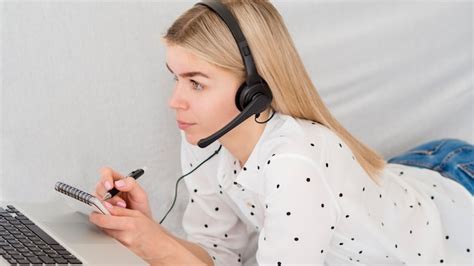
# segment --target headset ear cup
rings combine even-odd
[[[245,81],[239,88],[237,91],[235,99],[235,103],[237,108],[242,112],[244,109],[246,105],[245,100],[245,95],[244,91],[247,87]]]

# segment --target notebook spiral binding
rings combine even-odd
[[[89,205],[93,204],[90,200],[95,197],[88,193],[76,188],[61,182],[57,182],[55,186],[55,190],[74,198],[85,203]]]

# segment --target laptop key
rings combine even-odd
[[[53,259],[47,256],[41,256],[39,258],[45,263],[52,264],[56,263],[55,262]]]
[[[51,237],[47,234],[40,228],[36,225],[32,224],[34,225],[26,225],[29,229],[39,236],[42,240],[48,244],[59,244]]]
[[[76,265],[82,265],[82,262],[76,259],[70,259],[67,261],[71,264]]]

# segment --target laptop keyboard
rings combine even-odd
[[[53,265],[57,264],[62,265],[78,265],[82,264],[80,261],[50,236],[36,225],[12,205],[7,205],[5,208],[0,207],[0,255],[5,260],[12,265],[31,265],[40,265],[44,264]]]

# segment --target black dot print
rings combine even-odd
[[[241,262],[241,259],[239,257],[238,262]]]
[[[443,263],[445,261],[442,259],[441,258],[440,263]]]
[[[339,197],[343,197],[343,193],[341,193],[340,192]]]
[[[310,178],[306,178],[306,181],[309,182],[310,182]]]
[[[384,224],[385,223],[381,222],[381,225],[384,226]]]
[[[213,255],[212,258],[213,260],[217,260],[216,259]]]
[[[398,246],[399,245],[395,244],[395,248],[398,248]]]
[[[220,209],[217,207],[216,206],[215,211],[218,211]]]
[[[193,167],[192,163],[190,163],[190,167]]]
[[[349,215],[346,215],[345,218],[349,218]]]
[[[286,215],[289,216],[291,215],[291,212],[287,212]]]
[[[363,251],[361,250],[360,249],[359,254],[362,254]]]
[[[296,237],[295,236],[294,241],[298,241],[299,239],[300,238]]]
[[[195,202],[194,201],[191,197],[191,203]]]
[[[434,196],[431,196],[432,201],[434,198]]]
[[[233,182],[234,186],[235,185],[239,184],[237,182]]]
[[[268,209],[268,204],[266,204],[266,209]]]
[[[419,254],[418,252],[418,256],[421,256],[420,252]]]
[[[260,166],[257,166],[257,170],[260,170]]]
[[[217,244],[213,244],[214,247],[218,247],[218,245]]]
[[[194,189],[195,194],[198,190],[196,189]]]
[[[208,225],[206,224],[203,225],[205,226],[203,227],[208,228]]]
[[[449,236],[448,235],[444,238],[449,239]]]
[[[325,167],[328,167],[328,163],[324,164],[327,166]]]
[[[246,171],[248,169],[245,167],[243,167],[243,170]]]
[[[325,251],[323,249],[319,252],[323,253]]]
[[[310,145],[314,147],[316,145],[314,143],[310,143]]]
[[[322,202],[321,207],[324,208],[324,203],[323,204]]]
[[[280,266],[281,266],[281,262],[278,262],[277,265]]]
[[[331,226],[331,230],[332,230],[336,227],[333,226]]]
[[[437,187],[437,185],[435,184],[433,184],[433,187]]]
[[[469,247],[468,249],[466,249],[467,252],[471,252],[470,251]]]
[[[343,242],[340,242],[339,245],[343,245]]]
[[[227,238],[228,236],[228,234],[223,235]]]
[[[410,230],[410,234],[412,234],[412,230]]]
[[[402,170],[399,175],[403,175],[404,173]]]
[[[221,192],[220,190],[220,194],[223,194],[222,190]]]
[[[267,164],[270,164],[271,161],[269,160],[268,159]]]
[[[382,196],[383,195],[379,194],[379,198],[382,198]]]
[[[353,241],[356,239],[352,238],[350,239]]]
[[[276,187],[278,189],[280,186],[278,183]]]
[[[342,144],[340,143],[339,144],[339,145],[342,149]]]
[[[408,206],[411,208],[413,208],[413,205]]]
[[[253,216],[255,214],[252,212],[249,213]]]
[[[238,171],[234,170],[234,174],[237,174],[237,172]]]
[[[365,191],[365,187],[363,187],[362,191]]]

